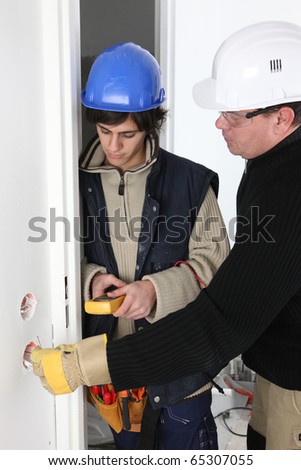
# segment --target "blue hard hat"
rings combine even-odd
[[[165,92],[162,86],[161,71],[158,63],[151,53],[139,46],[131,42],[126,42],[111,47],[104,50],[96,59],[91,68],[86,87],[82,92],[81,98],[84,106],[95,109],[122,112],[138,112],[148,110],[160,106],[165,100]]]

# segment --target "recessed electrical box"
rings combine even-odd
[[[30,341],[26,346],[24,350],[23,357],[23,365],[25,369],[29,371],[32,370],[32,364],[30,360],[30,357],[31,353],[35,347],[37,347],[38,344],[34,341]]]
[[[35,295],[32,293],[27,293],[23,298],[21,303],[20,312],[21,316],[24,321],[29,321],[33,316],[35,312],[37,301]]]

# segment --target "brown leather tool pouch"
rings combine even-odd
[[[135,399],[131,393],[129,394],[130,398],[125,401],[122,398],[122,392],[118,392],[116,400],[114,403],[108,405],[99,401],[97,397],[93,395],[91,387],[87,387],[87,401],[96,409],[99,414],[109,425],[112,428],[118,433],[123,429],[126,429],[133,432],[140,432],[141,428],[141,423],[147,398],[146,393],[144,395],[141,399]],[[129,425],[123,422],[124,411],[123,406],[128,406],[128,413]]]

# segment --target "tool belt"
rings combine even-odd
[[[87,387],[87,400],[97,411],[104,420],[118,433],[124,429],[128,431],[136,432],[140,432],[142,419],[147,397],[146,389],[144,387],[136,389],[127,390],[115,393],[112,383],[107,385],[100,385],[89,387]]]

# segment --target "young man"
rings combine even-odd
[[[214,59],[212,77],[199,83],[194,90],[194,96],[200,106],[222,112],[215,123],[222,133],[230,152],[246,159],[246,168],[237,193],[237,207],[238,221],[235,245],[210,284],[189,306],[163,319],[146,330],[103,346],[103,337],[99,337],[99,345],[106,354],[109,370],[103,360],[102,374],[108,373],[117,389],[144,384],[159,384],[227,361],[242,353],[246,365],[257,373],[254,404],[248,434],[248,448],[253,449],[301,449],[301,243],[301,191],[301,63],[297,59],[301,53],[301,27],[285,22],[264,22],[247,27],[230,36],[221,46]],[[143,346],[146,350],[141,361],[134,352]],[[149,348],[156,338],[156,352],[150,355]]]
[[[98,315],[85,315],[85,337],[107,333],[110,339],[117,339],[145,328],[195,299],[200,290],[199,277],[206,286],[228,254],[228,242],[216,199],[218,184],[217,175],[205,167],[171,154],[159,147],[159,134],[167,113],[162,107],[165,97],[159,65],[149,52],[134,43],[124,43],[107,49],[98,56],[93,65],[82,98],[88,120],[96,127],[97,134],[84,151],[80,163],[80,180],[83,203],[83,218],[86,223],[85,262],[83,266],[84,300],[102,295],[109,289],[116,289],[114,295],[126,295],[123,303],[111,318]],[[172,385],[167,395],[168,406],[161,402],[162,409],[157,427],[157,447],[167,449],[217,449],[215,425],[210,409],[212,384],[207,376],[199,374],[181,379]],[[139,433],[125,430],[118,433],[112,430],[117,449],[136,449]],[[206,221],[210,218],[215,221],[208,232]],[[159,396],[155,388],[150,388],[150,396]]]

